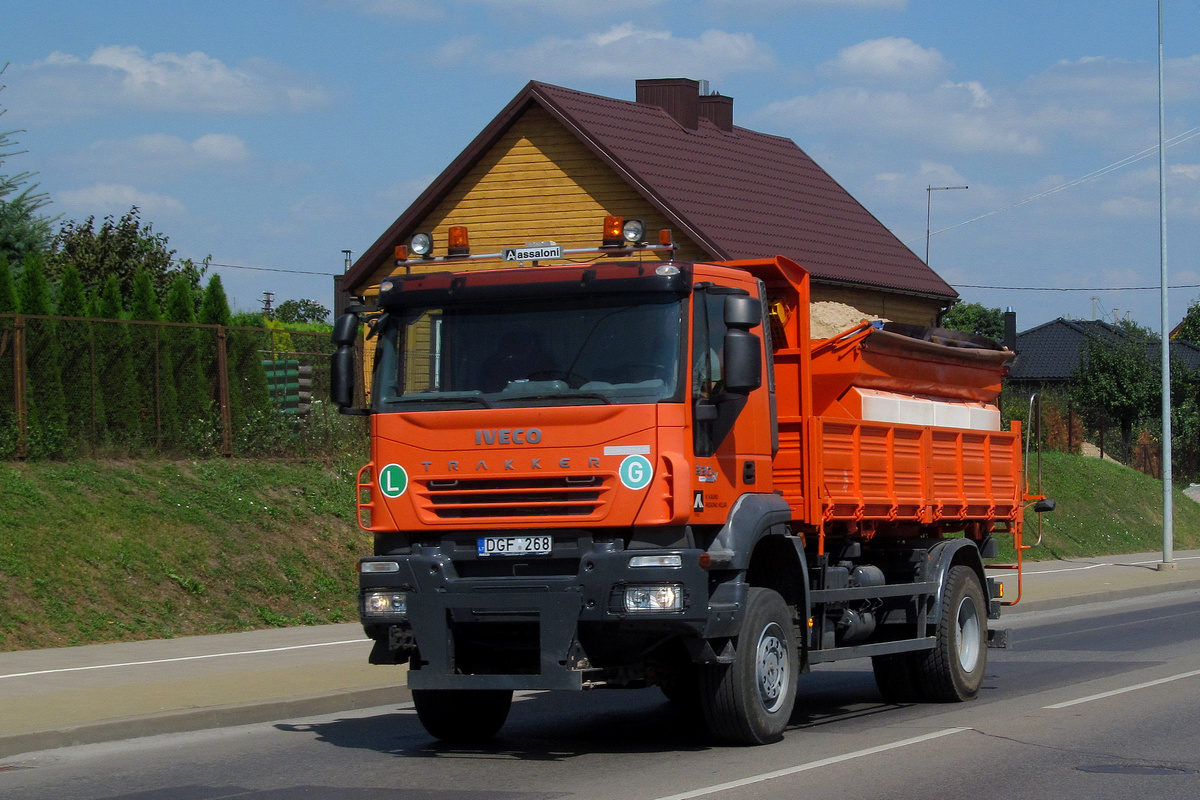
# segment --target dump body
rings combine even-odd
[[[884,696],[968,700],[979,689],[986,652],[986,618],[999,616],[1003,588],[985,573],[983,555],[995,555],[994,534],[1019,534],[1023,499],[1018,427],[1002,432],[995,402],[1009,353],[991,345],[866,323],[830,339],[810,339],[808,274],[786,258],[724,263],[626,262],[392,276],[381,288],[370,426],[372,460],[359,475],[359,521],[376,539],[375,554],[361,560],[362,616],[378,664],[407,664],[423,723],[445,739],[500,727],[511,690],[657,685],[698,702],[718,739],[758,743],[778,739],[794,701],[796,676],[816,663],[850,657],[872,657]],[[449,727],[439,721],[464,698],[495,703],[494,726]]]

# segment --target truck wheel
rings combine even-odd
[[[446,690],[414,689],[412,693],[415,707],[420,721],[427,732],[436,738],[447,742],[466,743],[485,741],[493,737],[504,724],[510,708],[513,694],[511,690]]]
[[[714,738],[728,743],[756,745],[779,741],[790,718],[796,699],[798,657],[790,610],[781,596],[772,590],[750,587],[747,595],[746,608],[733,664],[705,664],[700,669],[700,701],[706,725]]]
[[[936,647],[926,652],[919,665],[918,675],[925,699],[937,702],[953,702],[973,699],[982,685],[987,662],[987,605],[976,573],[970,567],[959,565],[949,569],[943,593],[942,613],[937,626]]]
[[[918,675],[918,664],[916,658],[924,654],[907,652],[872,657],[872,665],[875,679],[881,695],[885,703],[894,704],[903,704],[919,702],[922,698]]]

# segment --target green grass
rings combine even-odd
[[[241,461],[102,461],[0,463],[0,651],[357,620],[355,561],[371,552],[370,537],[353,522],[354,476],[359,462],[349,459],[336,464]],[[1025,552],[1027,559],[1066,558],[1161,550],[1161,483],[1132,470],[1096,459],[1050,453],[1043,456],[1043,486],[1058,503],[1057,511],[1044,516],[1043,546]],[[1175,546],[1178,550],[1200,548],[1200,504],[1176,493]],[[1029,512],[1025,542],[1036,540],[1036,518]]]
[[[102,461],[0,463],[0,649],[8,650],[234,631],[253,628],[356,621],[356,558],[370,553],[370,537],[353,523],[355,462],[336,464],[239,461]]]
[[[1140,552],[1162,552],[1162,485],[1160,481],[1123,466],[1098,459],[1057,453],[1044,453],[1042,457],[1042,483],[1044,493],[1058,502],[1056,510],[1043,515],[1043,544],[1025,552],[1025,559],[1060,559]],[[1179,550],[1200,548],[1200,505],[1176,489],[1174,493],[1174,547]],[[1030,509],[1026,514],[1024,542],[1031,545],[1037,540],[1037,516]],[[1031,458],[1030,486],[1036,491],[1036,460]],[[1012,559],[1011,549],[1002,558]]]

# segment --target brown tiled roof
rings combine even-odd
[[[427,212],[472,166],[531,103],[543,107],[716,260],[785,255],[806,267],[817,281],[877,287],[945,299],[956,298],[958,294],[792,141],[734,126],[724,131],[703,117],[695,129],[686,128],[657,106],[594,95],[532,81],[354,265],[344,283],[352,287],[371,275]]]

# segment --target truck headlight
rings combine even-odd
[[[407,596],[405,592],[385,591],[371,591],[363,594],[363,611],[365,615],[387,615],[402,616],[407,614]]]
[[[678,584],[663,584],[659,585],[626,586],[624,594],[624,607],[627,612],[654,612],[677,611],[683,609],[683,586]]]
[[[665,567],[672,568],[682,566],[682,556],[678,554],[669,554],[667,555],[644,555],[632,556],[628,565],[632,568],[655,567]]]

